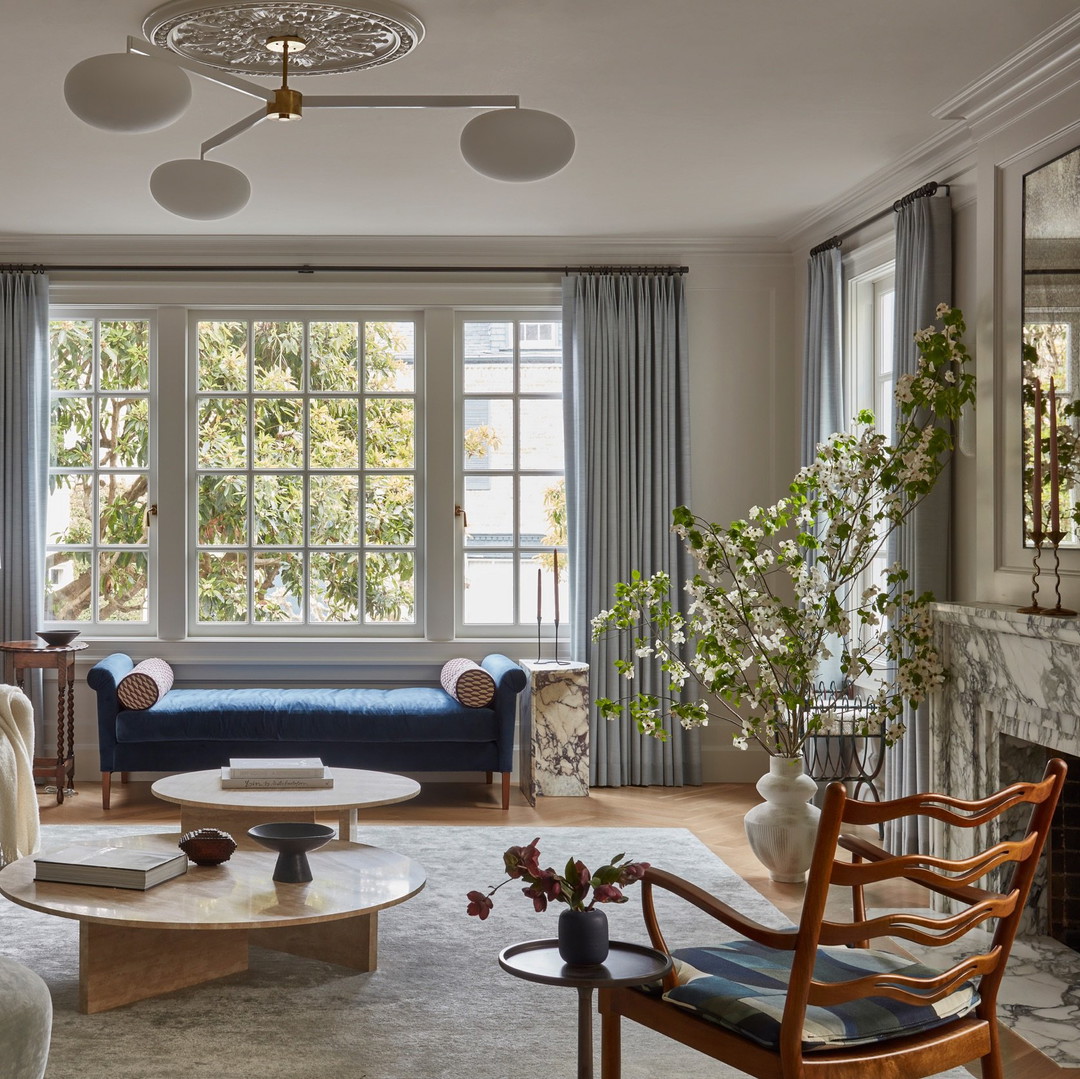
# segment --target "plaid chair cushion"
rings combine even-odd
[[[748,940],[713,947],[684,949],[673,952],[680,985],[664,994],[664,999],[692,1011],[730,1031],[771,1049],[777,1048],[793,952],[772,949]],[[808,1006],[803,1031],[803,1050],[834,1048],[864,1044],[925,1030],[971,1012],[980,1000],[974,983],[968,982],[935,1004],[912,1005],[886,997],[871,997],[827,1007]],[[927,978],[938,972],[898,955],[869,949],[821,947],[814,969],[814,980],[825,982],[846,980],[881,972]]]

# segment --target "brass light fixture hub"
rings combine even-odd
[[[283,53],[287,50],[291,56],[306,49],[307,43],[305,39],[294,35],[277,35],[267,39],[265,46],[269,51],[279,54]]]
[[[267,114],[269,118],[285,121],[298,119],[302,118],[302,93],[282,86],[275,91],[274,101],[267,103]]]

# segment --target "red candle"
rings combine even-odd
[[[553,552],[554,595],[554,620],[557,625],[559,622],[559,577],[558,552],[556,548]]]
[[[1035,383],[1034,414],[1033,459],[1032,496],[1032,526],[1033,532],[1039,533],[1043,532],[1042,511],[1042,489],[1043,481],[1042,458],[1042,394],[1040,381],[1036,378]]]
[[[539,624],[542,614],[542,568],[538,568],[537,573],[537,592],[536,615]]]
[[[1049,444],[1050,466],[1051,532],[1056,533],[1060,531],[1059,506],[1058,442],[1057,437],[1056,393],[1054,381],[1051,377],[1049,396],[1050,428],[1050,440]]]

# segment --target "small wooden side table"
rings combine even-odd
[[[508,973],[529,981],[576,988],[578,993],[577,1079],[593,1079],[592,997],[594,988],[610,988],[627,985],[640,985],[659,980],[671,970],[672,960],[666,954],[650,947],[626,942],[611,941],[609,955],[604,963],[592,966],[572,966],[564,963],[558,952],[558,942],[555,938],[522,942],[509,946],[499,954],[499,965]]]
[[[24,671],[28,669],[55,669],[56,673],[58,700],[57,707],[57,745],[55,758],[35,755],[33,762],[34,777],[46,777],[54,779],[57,803],[62,804],[66,793],[74,793],[74,710],[73,689],[76,653],[88,647],[86,641],[76,641],[63,646],[51,646],[32,641],[0,642],[0,649],[5,655],[5,679],[24,690]]]

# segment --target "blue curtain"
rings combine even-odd
[[[849,419],[845,403],[842,343],[842,266],[839,246],[811,253],[807,266],[807,295],[803,377],[803,405],[801,431],[801,463],[805,466],[815,459],[818,444],[837,432],[845,430]],[[839,662],[843,643],[834,637],[828,646],[833,658],[822,661],[816,678],[825,683],[839,686],[844,679]]]
[[[802,465],[808,464],[815,459],[817,445],[837,432],[845,430],[849,417],[845,408],[842,357],[842,282],[841,253],[837,246],[811,255],[808,261],[808,276],[802,429]]]
[[[670,531],[672,509],[690,501],[687,329],[684,278],[675,274],[568,274],[563,283],[564,337],[564,389],[567,459],[566,471],[570,577],[573,598],[569,629],[573,657],[588,662],[592,697],[623,698],[629,689],[663,693],[661,680],[627,683],[612,667],[621,646],[612,638],[593,643],[590,630],[591,617],[612,604],[614,583],[629,579],[635,569],[646,575],[665,569],[671,576],[674,594],[684,602],[681,584],[691,572],[682,544]],[[631,720],[605,721],[593,713],[591,724],[591,781],[595,786],[674,785],[700,782],[699,736],[676,725],[666,743],[639,734]]]
[[[19,272],[0,272],[0,637],[4,640],[33,639],[42,611],[48,448],[48,278],[42,274]]]
[[[949,196],[919,197],[898,209],[896,219],[895,319],[894,360],[897,376],[916,371],[919,355],[913,337],[916,331],[934,323],[937,304],[952,302],[952,210]],[[939,601],[952,598],[951,566],[952,550],[952,469],[949,463],[931,493],[893,535],[889,551],[889,562],[898,561],[910,572],[908,585],[918,593],[930,590]],[[929,790],[929,713],[925,702],[914,716],[908,715],[908,733],[886,753],[885,778],[887,797],[895,798]],[[928,850],[929,822],[921,821],[917,832],[909,822],[895,822],[885,836],[892,852],[899,854]]]

